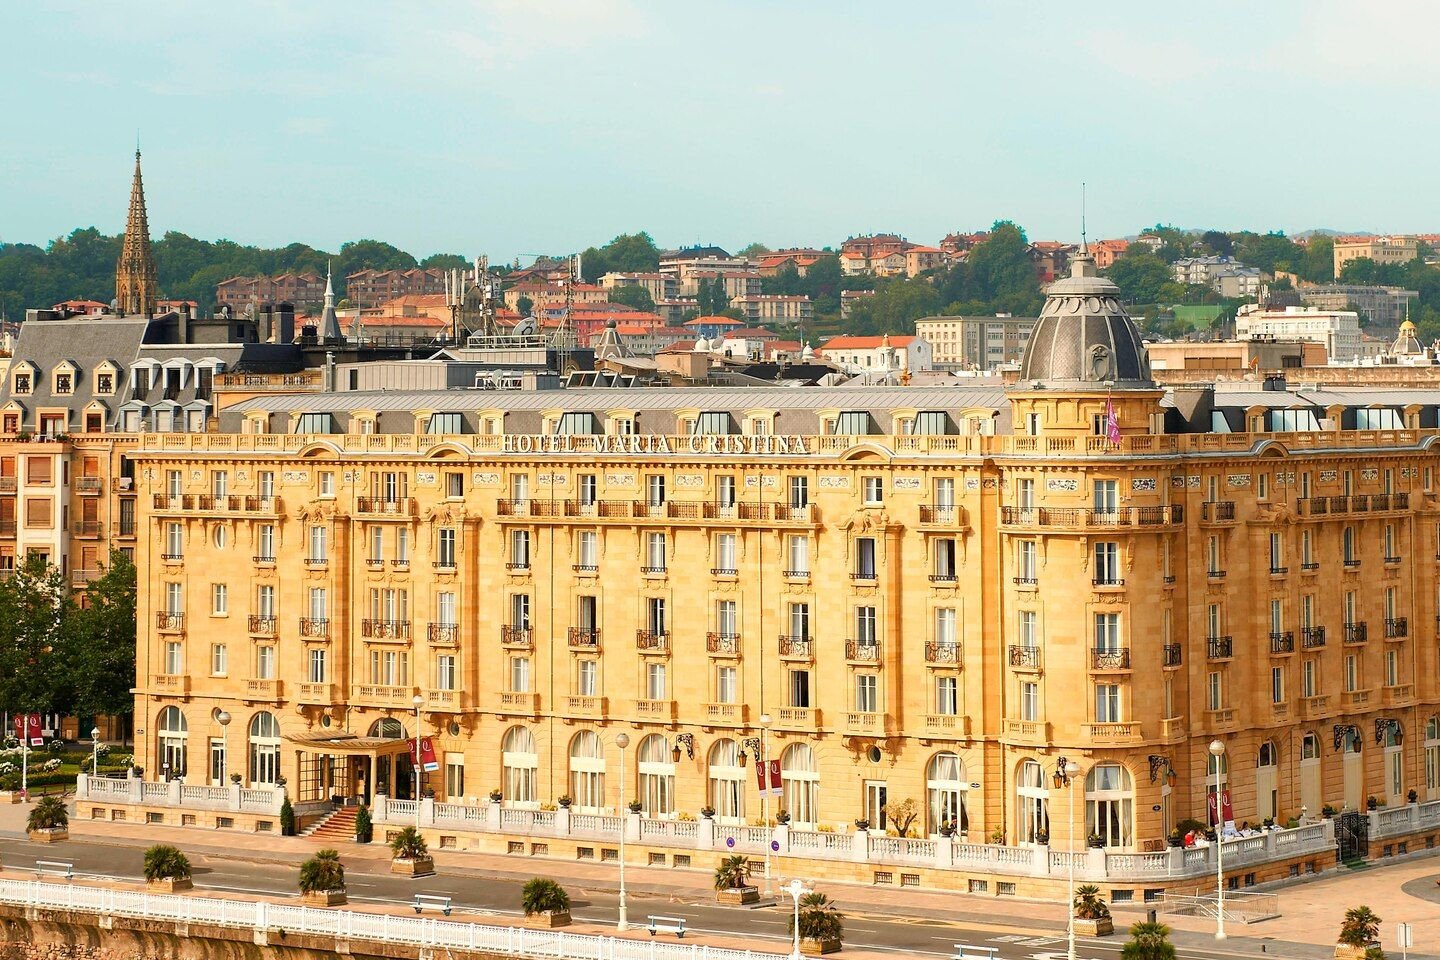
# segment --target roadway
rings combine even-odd
[[[834,892],[845,918],[845,947],[925,956],[950,957],[957,943],[997,948],[999,960],[1065,960],[1065,933],[1059,929],[1027,930],[1011,918],[997,917],[995,926],[937,918],[888,916],[856,908],[854,901],[863,890],[843,888]],[[448,869],[434,877],[414,879],[389,875],[386,862],[354,861],[346,864],[350,907],[363,911],[367,904],[408,904],[415,893],[451,896],[455,918],[489,923],[488,918],[517,918],[521,879]],[[788,953],[789,898],[781,894],[784,904],[757,908],[724,907],[697,898],[631,888],[627,896],[631,925],[642,926],[648,914],[685,917],[690,931],[752,937],[754,950]],[[72,862],[78,878],[110,878],[138,883],[142,879],[143,847],[77,838],[49,847],[0,836],[0,858],[8,875],[23,874],[38,859]],[[203,852],[190,849],[196,891],[295,897],[298,868],[291,864]],[[1310,960],[1331,954],[1314,946],[1250,939],[1231,939],[1222,951],[1210,938],[1180,933],[1176,938],[1179,956],[1188,960],[1270,957]],[[572,916],[579,922],[613,924],[617,914],[617,894],[611,890],[585,888],[559,875],[572,896]],[[1076,960],[1116,960],[1124,935],[1103,939],[1080,939]],[[1135,917],[1122,914],[1116,921],[1120,931]],[[966,910],[983,906],[966,897]]]

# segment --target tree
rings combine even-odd
[[[901,837],[907,837],[910,829],[919,815],[919,806],[913,798],[908,798],[893,804],[886,804],[882,809],[885,814],[894,825],[897,832]]]
[[[385,242],[368,239],[343,243],[338,254],[337,272],[344,276],[365,269],[384,270],[411,269],[417,266],[415,257]]]
[[[426,268],[453,269],[471,269],[474,265],[463,256],[457,254],[435,253],[425,258],[420,262],[420,266]]]
[[[1243,233],[1235,247],[1235,257],[1248,266],[1256,267],[1265,272],[1272,273],[1278,270],[1291,271],[1302,261],[1303,255],[1301,248],[1280,231],[1265,234]]]
[[[1297,268],[1299,275],[1305,280],[1318,283],[1328,283],[1335,279],[1334,262],[1334,244],[1333,237],[1317,234],[1310,237]]]
[[[610,291],[609,298],[611,302],[624,304],[646,312],[653,312],[655,308],[655,303],[647,289],[639,284],[630,284],[622,286],[617,286]]]
[[[75,678],[70,663],[63,625],[73,617],[73,602],[62,574],[38,554],[30,554],[0,586],[0,699],[10,711],[73,713]],[[134,634],[132,625],[129,643],[130,656],[133,662]]]
[[[89,585],[84,607],[71,607],[64,644],[74,675],[74,710],[82,716],[127,715],[132,714],[134,701],[129,691],[135,687],[136,568],[127,555],[115,550],[110,557],[108,569]]]
[[[583,279],[594,284],[607,272],[653,272],[658,269],[659,251],[648,233],[642,231],[634,234],[621,234],[602,247],[591,247],[582,252],[581,261]]]
[[[940,307],[940,297],[931,281],[923,278],[910,279],[898,278],[877,283],[876,295],[857,305],[850,318],[849,328],[852,333],[863,335],[877,335],[885,333],[910,333],[915,319],[937,313]]]
[[[1022,228],[1010,221],[996,221],[985,240],[972,249],[964,262],[947,269],[940,279],[939,298],[948,305],[945,312],[954,314],[1007,312],[1019,315],[1035,315],[1043,304],[1043,295],[1029,251],[1029,243]]]
[[[1156,303],[1161,301],[1165,286],[1173,282],[1170,267],[1162,260],[1142,245],[1135,244],[1106,271],[1106,275],[1120,287],[1122,299],[1132,303]]]
[[[159,844],[148,847],[144,854],[143,875],[147,882],[153,882],[161,880],[178,880],[189,879],[192,874],[192,867],[186,856],[174,845]]]
[[[1359,906],[1347,910],[1338,939],[1339,943],[1354,947],[1365,947],[1376,941],[1382,920],[1367,906]]]
[[[741,854],[722,858],[714,873],[714,889],[721,890],[740,889],[747,886],[748,874],[748,860]]]
[[[1165,925],[1159,922],[1141,921],[1132,925],[1130,929],[1130,939],[1121,949],[1121,960],[1175,960],[1176,954],[1175,947],[1167,941],[1171,930]]]
[[[522,889],[522,910],[526,916],[541,914],[556,914],[569,913],[571,902],[569,896],[562,886],[551,878],[535,877],[525,883]]]
[[[308,894],[344,891],[346,887],[344,868],[337,851],[333,847],[320,850],[313,856],[302,863],[298,879],[298,887],[301,893]]]
[[[1234,245],[1229,235],[1221,231],[1209,230],[1201,234],[1200,241],[1216,255],[1223,256],[1232,256],[1234,249]]]
[[[531,316],[534,305],[533,300],[527,296],[522,295],[516,299],[516,311],[522,317]]]
[[[757,259],[772,252],[770,248],[764,244],[759,242],[753,242],[742,248],[736,255],[743,258]]]
[[[816,892],[803,894],[799,901],[799,934],[801,939],[811,941],[840,941],[843,937],[843,916],[825,894]],[[795,932],[795,919],[792,915],[786,932],[793,936]]]

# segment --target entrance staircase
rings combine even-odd
[[[300,836],[310,839],[324,845],[332,845],[355,840],[355,822],[359,810],[359,806],[345,806],[321,818],[300,832]]]

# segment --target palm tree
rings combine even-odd
[[[1339,937],[1339,943],[1355,947],[1364,947],[1376,941],[1382,920],[1368,906],[1364,905],[1347,910]]]
[[[53,796],[47,796],[38,801],[29,813],[27,821],[27,830],[34,831],[39,830],[64,829],[68,827],[68,812],[63,801]]]
[[[1100,920],[1109,918],[1111,914],[1108,906],[1101,897],[1099,887],[1093,884],[1084,884],[1076,888],[1076,896],[1073,904],[1074,915],[1077,919],[1090,920]]]
[[[428,848],[422,835],[413,827],[407,826],[400,830],[390,844],[394,859],[407,860],[422,860],[428,858]]]
[[[745,887],[748,876],[748,866],[744,856],[735,855],[722,859],[715,872],[714,879],[714,889],[719,890],[739,889]]]
[[[300,892],[305,894],[343,891],[346,887],[344,869],[337,850],[328,848],[320,850],[301,865],[298,883]]]
[[[1121,960],[1175,960],[1176,954],[1175,947],[1167,941],[1171,930],[1167,926],[1158,922],[1142,921],[1133,924],[1130,930],[1131,940],[1123,945],[1121,951]]]
[[[528,881],[522,889],[522,908],[526,916],[538,914],[549,914],[568,913],[571,903],[567,891],[553,879],[536,877]]]

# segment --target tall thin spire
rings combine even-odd
[[[1081,205],[1082,233],[1082,243],[1081,250],[1088,253],[1088,242],[1086,218],[1086,183],[1082,181],[1082,201]]]
[[[157,276],[152,252],[141,170],[141,156],[137,145],[130,203],[121,253],[116,266],[116,310],[123,315],[152,315],[156,309],[157,291]]]
[[[325,342],[338,342],[343,339],[336,311],[332,279],[332,270],[327,262],[327,274],[324,304],[322,314],[320,335]]]

